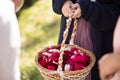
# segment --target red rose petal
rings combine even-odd
[[[44,52],[38,52],[39,56],[42,57],[44,55],[42,53]]]
[[[76,55],[71,56],[71,60],[73,60],[75,62],[84,62],[85,61],[84,57],[79,54],[74,54]]]
[[[40,63],[43,67],[47,67],[47,63],[45,59],[44,59],[40,61]]]
[[[47,67],[48,69],[53,70],[57,70],[58,65],[54,63],[52,62],[54,61],[50,61],[49,63],[48,61]]]
[[[90,64],[90,58],[86,53],[86,52],[81,53],[84,55],[81,55],[78,48],[71,48],[71,50],[65,50],[63,56],[63,60],[62,67],[64,71],[65,64],[69,64],[70,65],[70,69],[71,71],[75,70],[79,70],[84,68],[85,67]],[[42,53],[44,52],[38,52],[39,55],[38,62],[44,67],[51,70],[57,70],[58,65],[57,65],[60,53],[58,52],[60,51],[56,51],[53,49],[60,50],[61,46],[52,46],[47,48],[46,48],[45,52],[47,52],[51,54],[50,56],[47,56]]]
[[[83,64],[79,63],[74,63],[73,71],[74,70],[80,70],[84,68]]]
[[[58,62],[59,54],[58,52],[52,52],[52,54],[50,58],[55,61]]]
[[[48,65],[47,68],[51,70],[56,70],[56,69],[54,65]]]

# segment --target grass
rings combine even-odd
[[[31,7],[27,8],[21,10],[18,18],[21,34],[22,51],[20,58],[20,62],[21,76],[21,80],[44,80],[44,79],[40,74],[35,65],[35,63],[34,59],[37,52],[38,51],[49,45],[52,45],[57,44],[58,39],[59,27],[60,20],[60,16],[59,16],[52,11],[52,1],[50,0],[39,0],[36,2]]]

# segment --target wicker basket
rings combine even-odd
[[[77,48],[84,52],[86,52],[86,53],[90,58],[90,64],[88,66],[81,70],[69,71],[62,71],[62,72],[64,76],[62,79],[61,77],[57,70],[56,71],[47,69],[48,68],[44,68],[44,67],[39,64],[41,63],[38,63],[38,59],[39,55],[37,54],[35,57],[35,62],[37,66],[38,69],[42,75],[45,79],[46,80],[84,80],[89,73],[91,69],[94,65],[96,59],[93,53],[92,52],[81,47],[76,46],[78,45],[68,44],[64,44],[65,41],[64,40],[66,40],[66,38],[68,36],[63,36],[65,37],[64,39],[62,44],[61,43],[61,47],[64,46],[68,46],[72,48]],[[44,52],[46,48],[42,49],[44,50],[40,50]],[[58,45],[53,46],[56,47],[60,45]],[[70,26],[70,22],[69,25],[67,26]],[[74,37],[74,34],[73,35]]]
[[[63,71],[65,78],[64,76],[64,80],[84,80],[85,76],[86,77],[93,66],[95,62],[95,57],[93,53],[91,51],[84,49],[83,48],[72,45],[65,44],[68,46],[75,47],[76,47],[83,51],[85,51],[90,58],[90,64],[88,66],[81,70],[71,71]],[[56,71],[50,70],[47,69],[41,66],[38,62],[38,56],[39,58],[38,53],[35,58],[35,61],[38,69],[44,78],[50,80],[60,80],[60,76],[59,75]]]

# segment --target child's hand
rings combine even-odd
[[[76,4],[72,4],[72,8],[74,9],[74,13],[72,17],[73,18],[79,18],[81,15],[81,9],[79,4],[77,2]]]
[[[62,12],[65,17],[71,17],[72,16],[74,11],[71,6],[73,4],[72,1],[68,0],[65,0],[67,1],[63,4],[62,8]]]

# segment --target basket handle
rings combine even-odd
[[[62,73],[62,67],[63,57],[65,46],[66,48],[65,42],[68,36],[70,26],[72,19],[73,18],[68,18],[66,21],[66,28],[63,34],[63,40],[61,44],[60,55],[58,62],[58,69],[57,70],[60,74],[61,75],[62,75],[61,71]],[[74,45],[74,38],[76,33],[77,23],[78,23],[77,19],[74,19],[73,29],[70,41],[70,43],[68,44],[73,45]]]
[[[70,43],[68,44],[73,45],[74,45],[74,40],[76,33],[77,26],[78,22],[79,21],[75,18],[74,20],[73,29],[70,41]]]
[[[68,18],[66,21],[66,28],[63,34],[63,40],[61,44],[61,46],[62,48],[65,44],[65,42],[68,36],[70,26],[72,19],[73,18]],[[73,29],[71,37],[69,44],[72,45],[74,45],[74,38],[76,34],[76,32],[78,20],[75,18],[74,20]]]

